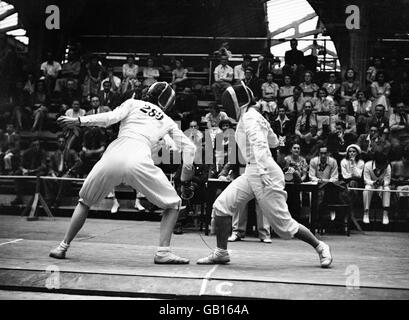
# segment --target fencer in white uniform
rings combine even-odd
[[[285,181],[283,172],[273,158],[270,149],[278,146],[279,142],[269,123],[260,113],[260,106],[254,102],[253,92],[243,83],[229,88],[223,94],[222,101],[224,109],[231,118],[239,120],[236,131],[236,141],[242,156],[246,162],[245,173],[233,181],[220,195],[216,200],[213,206],[212,218],[214,219],[215,230],[217,238],[217,248],[207,257],[198,260],[197,264],[224,264],[229,262],[230,258],[227,248],[228,239],[231,227],[231,217],[251,200],[255,198],[276,234],[285,239],[296,237],[312,245],[319,254],[321,266],[325,268],[331,264],[332,258],[328,244],[318,240],[305,226],[300,224],[291,217],[286,201]]]
[[[189,263],[188,259],[178,257],[170,251],[170,242],[173,229],[177,219],[181,201],[175,190],[161,169],[155,166],[151,156],[152,148],[168,133],[183,153],[183,167],[181,179],[185,187],[183,191],[188,192],[189,188],[188,184],[193,174],[193,161],[196,147],[184,134],[173,120],[164,113],[174,105],[175,92],[166,82],[157,82],[150,87],[143,100],[129,99],[117,108],[110,112],[76,118],[60,117],[58,121],[62,127],[85,126],[96,126],[107,127],[120,121],[120,127],[117,139],[110,144],[100,160],[95,165],[86,179],[79,193],[80,198],[69,227],[64,239],[57,248],[50,252],[51,257],[63,259],[70,243],[84,224],[89,208],[106,197],[109,192],[116,186],[122,183],[126,184],[143,193],[150,202],[164,210],[161,223],[159,247],[154,258],[154,263],[165,264],[182,264]]]

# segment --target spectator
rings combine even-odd
[[[363,193],[363,199],[364,211],[363,222],[367,224],[370,222],[369,217],[369,211],[373,193],[373,189],[381,191],[378,193],[382,200],[383,212],[383,217],[382,224],[389,224],[389,220],[388,213],[390,205],[390,192],[387,192],[390,190],[391,174],[391,167],[388,161],[387,156],[380,152],[375,152],[374,159],[365,163],[364,170],[364,174],[365,190]]]
[[[282,165],[286,183],[288,182],[295,183],[300,183],[305,182],[308,176],[308,165],[306,159],[300,155],[301,153],[301,149],[300,144],[294,143],[291,148],[291,154],[285,157],[284,161]],[[297,192],[293,185],[287,184],[286,188],[288,197],[287,201],[291,214],[296,217],[300,218],[301,201],[300,192]]]
[[[256,59],[258,60],[257,63],[256,69],[255,76],[262,81],[266,80],[267,76],[267,73],[271,72],[271,69],[268,62],[263,55],[261,55]]]
[[[234,79],[236,84],[245,79],[245,72],[248,67],[250,67],[251,61],[252,59],[250,55],[244,55],[243,58],[243,62],[240,64],[235,66],[234,69]]]
[[[337,80],[336,75],[334,72],[330,72],[332,73],[329,73],[328,82],[325,82],[322,86],[322,88],[326,89],[327,92],[329,97],[331,97],[333,100],[338,102],[340,97],[341,85],[341,84],[336,82]]]
[[[41,147],[39,138],[34,138],[31,143],[30,148],[24,151],[22,155],[21,165],[20,166],[16,173],[17,175],[32,176],[34,175],[37,176],[45,175],[47,172],[46,158],[46,154],[45,150]],[[22,199],[24,182],[20,180],[16,179],[15,182],[16,194],[16,198],[10,203],[13,205],[22,204]]]
[[[276,119],[272,122],[272,128],[277,136],[279,140],[279,150],[281,154],[286,154],[288,150],[288,147],[292,140],[294,135],[294,122],[288,118],[285,112],[285,107],[281,105],[278,109],[278,115]]]
[[[120,88],[121,90],[121,83],[122,83],[121,79],[114,74],[114,67],[112,66],[108,66],[107,69],[107,76],[106,78],[102,80],[100,90],[103,90],[103,84],[107,81],[109,81],[111,84],[111,91],[115,93],[120,94],[121,93]],[[139,81],[135,81],[140,84],[140,83]]]
[[[307,100],[304,104],[304,110],[303,114],[298,117],[295,128],[295,133],[296,137],[295,141],[300,144],[304,156],[308,159],[314,155],[315,151],[314,147],[317,147],[319,139],[322,133],[322,128],[319,128],[318,120],[316,115],[311,112],[313,107],[311,101]]]
[[[14,120],[17,130],[22,130],[24,125],[25,119],[31,117],[32,112],[31,105],[34,98],[34,92],[31,96],[24,88],[24,85],[22,81],[17,81],[10,97],[10,103],[7,107],[6,112],[4,116],[7,122]]]
[[[390,136],[390,140],[393,153],[391,157],[397,160],[401,157],[401,152],[405,146],[409,145],[409,121],[407,113],[405,111],[405,103],[401,101],[397,103],[394,109],[394,113],[392,113],[389,119],[390,132],[391,132]]]
[[[367,128],[369,128],[373,126],[377,127],[380,134],[382,135],[385,129],[389,129],[389,121],[388,117],[385,116],[385,107],[382,105],[377,105],[375,107],[373,116],[368,120]],[[367,132],[369,131],[368,129]]]
[[[359,90],[357,94],[357,100],[353,101],[352,104],[354,112],[355,120],[356,118],[357,134],[359,135],[365,133],[367,123],[372,114],[372,103],[371,101],[367,99],[365,91]]]
[[[341,174],[348,188],[357,188],[362,187],[363,177],[363,171],[365,163],[360,157],[361,150],[359,146],[355,144],[350,144],[346,149],[346,154],[345,158],[341,162]],[[349,190],[348,193],[350,200],[353,216],[355,216],[354,211],[354,206],[359,198],[360,191],[354,190]]]
[[[210,112],[206,114],[205,119],[206,124],[207,122],[207,128],[210,129],[214,128],[218,128],[219,126],[220,121],[225,120],[229,120],[229,118],[225,112],[221,111],[220,112],[220,107],[215,103],[211,103],[209,104]]]
[[[18,163],[20,154],[20,135],[16,132],[13,123],[6,124],[6,133],[0,132],[0,161],[1,159],[0,171],[4,171],[7,174],[13,173],[17,168]]]
[[[66,148],[66,141],[64,136],[58,136],[58,148],[55,152],[51,154],[49,161],[49,168],[48,175],[53,177],[74,176],[75,174],[75,169],[78,165],[79,160],[78,155],[75,150],[70,149]],[[65,181],[45,180],[45,184],[47,199],[52,200],[50,199],[54,198],[54,206],[58,206],[63,189],[66,189],[70,184]],[[55,197],[52,196],[53,190],[58,191],[55,193]]]
[[[76,100],[80,101],[81,99],[81,95],[78,89],[76,88],[75,83],[73,79],[68,79],[66,83],[66,87],[64,87],[61,93],[61,99],[62,107],[61,111],[64,112],[71,106],[74,100]]]
[[[273,81],[273,75],[271,72],[267,73],[267,81],[262,84],[261,87],[261,97],[262,113],[266,112],[270,116],[266,118],[271,121],[272,119],[275,115],[277,111],[277,101],[279,90],[280,90],[278,85],[274,82]]]
[[[346,133],[345,122],[340,121],[335,124],[335,131],[329,134],[327,141],[328,150],[331,156],[336,159],[339,164],[341,160],[347,153],[346,149],[348,145],[356,141],[356,136],[351,133]]]
[[[356,72],[352,68],[348,68],[345,73],[344,77],[345,81],[341,83],[340,95],[341,93],[341,99],[340,104],[345,104],[349,101],[353,101],[357,99],[356,98],[357,93],[360,89],[360,84],[358,80],[356,80],[357,74],[356,76]]]
[[[181,93],[177,95],[176,100],[175,106],[172,112],[174,120],[181,120],[181,127],[184,131],[188,126],[189,122],[197,118],[199,113],[198,106],[198,99],[196,95],[192,91],[190,87],[185,87]]]
[[[260,80],[255,77],[253,72],[253,68],[249,67],[245,70],[245,77],[243,81],[244,84],[251,89],[254,95],[255,100],[258,101],[262,96]],[[278,85],[277,87],[277,93],[278,91]]]
[[[138,88],[141,84],[137,77],[139,70],[139,66],[135,64],[135,57],[132,55],[128,55],[127,58],[127,63],[123,64],[122,69],[122,75],[123,79],[122,84],[122,94],[126,94],[125,93],[130,91],[134,91],[137,86]]]
[[[184,134],[191,139],[191,140],[195,145],[196,146],[195,159],[194,163],[200,164],[203,163],[203,159],[201,159],[202,153],[202,144],[204,143],[203,138],[204,137],[203,133],[199,130],[199,126],[197,122],[197,121],[194,120],[190,122],[189,127],[190,128],[185,131],[184,130]]]
[[[85,110],[81,108],[79,100],[73,100],[72,104],[70,109],[69,109],[65,112],[65,116],[76,118],[78,117],[85,116],[86,112]]]
[[[48,110],[49,101],[49,97],[46,91],[45,82],[41,80],[37,82],[37,86],[36,90],[34,94],[33,105],[33,117],[34,119],[31,131],[42,131]]]
[[[231,155],[233,150],[236,146],[235,141],[235,131],[231,128],[232,126],[230,120],[221,120],[219,124],[219,130],[215,137],[214,150],[215,161],[217,169],[223,167],[223,165],[229,163],[229,155]],[[220,170],[216,170],[217,172]]]
[[[306,98],[311,97],[309,98],[314,98],[318,95],[317,94],[319,87],[317,84],[312,82],[313,80],[313,76],[311,71],[306,71],[304,74],[304,81],[301,83],[299,85],[303,92],[303,96]]]
[[[284,75],[284,85],[279,88],[279,97],[281,101],[283,101],[287,98],[292,96],[295,88],[292,84],[292,79],[290,75]]]
[[[376,81],[376,77],[378,72],[379,72],[383,69],[382,66],[382,61],[380,57],[374,57],[373,61],[373,65],[368,68],[366,76],[366,80],[371,84],[372,84],[372,82]]]
[[[391,148],[390,142],[383,137],[383,136],[379,134],[379,130],[376,125],[372,125],[369,130],[369,134],[364,134],[360,136],[358,140],[358,144],[362,151],[362,156],[364,161],[368,161],[373,159],[375,151],[378,151],[388,156]]]
[[[215,68],[214,73],[214,78],[215,82],[213,83],[212,88],[215,100],[219,104],[221,100],[221,95],[224,91],[226,89],[230,86],[233,80],[233,69],[226,63],[228,63],[228,59],[225,55],[220,58],[220,64]]]
[[[68,79],[72,79],[74,82],[75,88],[77,88],[78,82],[79,77],[81,69],[81,63],[77,54],[69,54],[68,57],[68,61],[62,65],[61,73],[61,77],[60,77],[56,80],[55,91],[60,92],[65,86]]]
[[[398,212],[401,214],[406,214],[405,218],[409,218],[409,157],[409,146],[406,146],[403,151],[401,160],[394,162],[392,162],[391,167],[391,182],[395,189],[401,191],[408,191],[406,192],[401,192],[397,193],[398,205],[397,203]]]
[[[149,87],[154,83],[158,81],[156,80],[160,77],[159,68],[158,70],[155,66],[154,68],[154,59],[152,58],[148,58],[147,61],[147,68],[146,66],[143,70],[143,76],[144,80],[143,83],[143,87]]]
[[[177,88],[182,88],[186,86],[188,78],[187,76],[188,74],[188,70],[184,67],[181,59],[177,59],[176,58],[175,63],[176,68],[172,71],[172,80],[171,84],[176,93],[177,92]]]
[[[318,204],[320,213],[327,213],[328,209],[328,204],[335,204],[339,202],[338,166],[337,161],[333,158],[329,156],[327,147],[321,147],[319,150],[319,156],[312,158],[310,162],[309,169],[309,177],[312,182],[317,182],[319,190],[318,193]],[[331,209],[331,220],[335,220],[335,212]]]
[[[86,114],[86,115],[102,113],[111,111],[111,109],[107,106],[101,106],[99,96],[95,95],[94,94],[91,98],[91,108]]]
[[[284,100],[283,104],[287,111],[291,119],[296,119],[303,113],[303,108],[306,101],[302,95],[302,90],[300,87],[296,86],[293,91],[293,96],[289,97]]]
[[[232,53],[229,49],[229,43],[227,42],[223,42],[221,46],[218,50],[214,51],[214,54],[217,56],[222,57],[224,56],[228,58],[226,59],[231,59],[232,55]]]
[[[356,135],[357,132],[356,127],[356,122],[354,117],[350,115],[348,115],[348,110],[347,106],[343,105],[342,104],[339,108],[339,113],[331,117],[331,132],[335,132],[336,128],[335,127],[338,122],[343,122],[345,125],[345,134],[349,134]]]
[[[104,70],[102,65],[96,55],[92,55],[90,62],[86,66],[86,76],[83,85],[83,96],[89,100],[90,96],[98,94],[99,90],[101,84],[102,74]]]
[[[335,115],[336,111],[336,106],[335,108],[334,100],[330,97],[329,97],[326,89],[325,88],[321,88],[319,89],[318,90],[318,94],[317,98],[313,99],[314,107],[314,108],[313,112],[319,116],[331,116]]]
[[[301,67],[302,69],[304,62],[304,53],[301,51],[297,49],[298,41],[295,39],[291,39],[290,43],[291,49],[291,50],[285,52],[285,65],[283,69],[283,73],[288,73],[291,69],[296,70]]]
[[[389,115],[390,111],[390,107],[389,98],[391,91],[391,87],[389,83],[385,81],[385,76],[384,72],[377,72],[376,75],[375,81],[372,82],[371,87],[371,91],[373,103],[373,106],[383,105],[385,108],[386,114]]]
[[[112,110],[116,108],[116,107],[120,105],[120,99],[117,93],[114,92],[110,89],[112,89],[112,85],[110,81],[106,81],[102,83],[103,87],[103,90],[99,92],[99,99],[102,106],[106,106],[110,108]]]
[[[60,73],[62,69],[61,64],[56,61],[55,61],[52,53],[51,52],[47,52],[47,56],[46,54],[47,59],[46,61],[42,63],[40,68],[42,72],[45,79],[45,87],[47,94],[51,94],[54,90],[56,82],[56,80],[59,76]]]

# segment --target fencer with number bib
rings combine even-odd
[[[251,90],[242,81],[240,85],[230,87],[223,93],[222,102],[224,108],[229,117],[239,120],[236,131],[236,141],[243,158],[246,162],[245,173],[233,181],[220,195],[216,200],[213,206],[212,218],[214,219],[215,230],[217,239],[217,248],[208,256],[198,260],[197,264],[224,264],[230,262],[230,258],[227,248],[231,227],[231,218],[236,211],[243,207],[251,200],[255,198],[276,234],[285,239],[298,238],[308,243],[314,247],[319,255],[321,267],[326,268],[331,264],[332,258],[328,244],[318,240],[305,226],[300,224],[292,218],[288,210],[284,174],[273,158],[270,149],[278,146],[279,142],[269,123],[260,113],[260,107],[255,101]]]
[[[120,122],[118,138],[110,144],[100,160],[93,168],[84,183],[79,193],[80,199],[72,217],[70,225],[64,239],[57,248],[50,252],[51,257],[63,259],[70,244],[85,222],[89,208],[106,197],[109,192],[116,186],[123,183],[143,193],[149,201],[160,208],[164,209],[161,222],[159,247],[153,261],[158,264],[187,264],[189,260],[173,254],[170,249],[170,242],[173,229],[177,219],[181,201],[175,190],[161,169],[154,165],[151,155],[152,148],[164,137],[169,134],[183,153],[183,167],[181,179],[186,189],[193,174],[193,162],[195,151],[195,146],[184,134],[173,120],[164,113],[174,105],[175,99],[175,93],[167,82],[157,82],[151,86],[142,100],[129,99],[117,108],[110,112],[76,118],[61,117],[57,120],[62,127],[87,126],[96,126],[107,127],[116,123]]]

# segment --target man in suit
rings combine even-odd
[[[114,92],[111,89],[113,84],[109,81],[105,81],[104,83],[103,81],[103,88],[104,89],[99,92],[99,96],[100,104],[103,106],[107,106],[112,110],[117,106],[119,105],[119,99],[118,94]]]

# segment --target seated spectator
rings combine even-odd
[[[192,91],[190,87],[185,87],[181,93],[177,95],[176,100],[175,106],[171,112],[171,117],[175,120],[181,121],[181,129],[186,130],[190,121],[197,119],[199,115],[198,104],[198,99],[196,95]]]
[[[363,171],[365,163],[360,157],[361,150],[359,146],[354,144],[350,144],[346,149],[346,154],[345,158],[341,162],[341,174],[348,188],[357,188],[362,187],[363,181]],[[349,190],[348,193],[350,200],[353,216],[355,216],[354,211],[354,204],[356,204],[358,199],[359,199],[360,191],[354,190]]]
[[[375,80],[376,82],[376,77],[378,73],[379,72],[383,70],[382,61],[383,60],[379,57],[374,57],[373,61],[373,65],[370,66],[367,71],[366,75],[366,79],[369,84],[372,84]]]
[[[356,80],[357,75],[356,74],[355,70],[351,68],[348,68],[345,73],[344,77],[345,81],[341,83],[340,95],[341,97],[340,104],[345,104],[349,101],[353,102],[352,101],[356,100],[356,97],[357,93],[360,89],[360,84],[358,80]]]
[[[115,93],[120,94],[121,92],[121,83],[122,83],[121,79],[114,74],[114,67],[112,66],[108,66],[107,69],[107,73],[106,78],[101,81],[101,85],[100,90],[103,90],[103,83],[107,81],[109,81],[111,84],[111,91]],[[137,82],[140,85],[139,79]]]
[[[293,92],[295,87],[292,84],[292,80],[291,76],[287,75],[284,75],[284,85],[279,88],[279,97],[280,101],[284,101],[287,98],[293,96]]]
[[[27,78],[24,84],[23,90],[24,90],[31,99],[35,91],[35,84],[34,75],[30,73],[30,74],[27,75]]]
[[[46,91],[45,82],[41,80],[37,82],[37,87],[34,96],[32,107],[34,121],[32,126],[31,131],[42,131],[48,110],[49,101],[49,97]]]
[[[102,106],[106,106],[110,108],[112,110],[119,106],[120,104],[120,98],[117,93],[116,93],[111,90],[112,86],[111,82],[109,81],[105,81],[106,82],[102,83],[103,86],[103,90],[99,92],[99,97],[100,103]]]
[[[266,112],[270,115],[267,119],[271,121],[276,114],[277,112],[277,101],[279,90],[279,86],[274,82],[273,81],[273,75],[270,71],[268,74],[267,72],[267,81],[262,84],[261,87],[261,97],[262,113]]]
[[[74,100],[82,101],[81,100],[81,95],[79,91],[76,87],[75,83],[73,79],[68,79],[66,83],[66,85],[62,90],[60,95],[61,99],[62,107],[61,112],[65,112],[72,104]]]
[[[332,73],[329,73],[328,82],[325,82],[322,86],[327,92],[329,97],[331,97],[334,101],[339,102],[341,88],[341,84],[337,82],[336,74],[334,72],[330,72]]]
[[[291,50],[285,52],[285,65],[283,68],[283,73],[285,74],[289,74],[299,69],[303,69],[304,65],[304,53],[301,51],[297,49],[298,41],[295,39],[291,39],[290,43],[291,49]]]
[[[65,116],[71,117],[75,118],[85,116],[86,112],[85,110],[81,108],[79,100],[73,100],[72,104],[70,109],[69,109],[65,112]]]
[[[294,133],[294,121],[289,119],[286,114],[284,105],[278,108],[278,114],[277,118],[273,121],[272,126],[273,131],[277,136],[279,140],[279,148],[280,154],[285,154],[288,152],[288,148],[290,144],[293,139]]]
[[[6,124],[6,131],[3,133],[1,130],[0,139],[0,159],[1,163],[0,166],[0,170],[6,174],[10,174],[14,172],[17,168],[18,163],[20,154],[20,135],[16,132],[13,123]]]
[[[65,128],[63,131],[64,137],[67,141],[67,145],[66,146],[68,150],[72,148],[75,148],[76,144],[76,140],[77,141],[80,139],[81,135],[81,128],[77,127],[73,127],[75,128]],[[87,115],[85,110],[81,108],[79,100],[74,100],[72,104],[72,107],[65,112],[65,116],[76,118]]]
[[[339,164],[341,160],[346,154],[347,146],[356,141],[356,137],[354,134],[346,132],[345,123],[340,121],[335,124],[335,131],[330,133],[327,139],[327,144],[328,150],[331,156],[336,159]]]
[[[111,109],[107,106],[101,106],[99,96],[95,95],[93,95],[90,100],[91,100],[91,109],[85,114],[88,115],[97,114],[111,111]]]
[[[74,82],[75,88],[77,88],[78,82],[79,77],[81,69],[81,63],[77,54],[69,54],[68,57],[68,61],[62,65],[61,74],[60,72],[60,77],[56,80],[55,91],[60,92],[66,85],[66,83],[68,79],[72,79]]]
[[[47,59],[46,61],[42,63],[40,68],[42,72],[42,74],[45,79],[45,90],[47,94],[51,94],[54,90],[56,84],[56,80],[59,76],[60,73],[62,69],[61,64],[54,60],[53,54],[51,52],[47,52]]]
[[[318,193],[318,204],[320,213],[325,215],[328,211],[328,204],[338,204],[343,201],[340,190],[345,191],[345,188],[341,187],[338,182],[339,181],[338,172],[338,165],[336,160],[329,156],[327,147],[321,147],[319,150],[319,156],[312,158],[309,167],[309,177],[312,182],[317,182],[319,190]],[[335,219],[335,213],[332,209],[330,213],[331,217],[331,221]]]
[[[31,105],[34,98],[34,94],[29,94],[24,88],[23,81],[17,81],[10,97],[10,104],[6,106],[6,111],[4,115],[6,122],[10,122],[12,121],[15,123],[17,130],[22,130],[27,119],[31,118],[32,112]]]
[[[289,97],[284,100],[283,105],[286,109],[290,118],[296,120],[303,112],[304,105],[306,101],[302,95],[302,90],[300,87],[296,86],[293,91],[293,96]]]
[[[391,114],[389,120],[390,132],[391,152],[392,150],[391,159],[397,160],[401,158],[401,154],[405,146],[409,145],[409,118],[405,110],[405,106],[404,102],[400,101],[396,105],[394,109],[394,113]]]
[[[389,120],[387,116],[385,116],[385,107],[382,105],[376,105],[375,108],[373,116],[369,118],[367,125],[367,132],[369,131],[368,128],[375,126],[377,127],[381,135],[385,129],[389,129]]]
[[[257,64],[255,70],[255,76],[262,81],[266,80],[267,78],[267,73],[271,72],[271,69],[267,60],[263,55],[260,55],[257,59]]]
[[[310,139],[312,138],[311,133],[311,127],[314,126],[318,129],[318,122],[317,117],[316,115],[312,113],[313,107],[313,105],[311,101],[308,100],[304,102],[303,108],[303,112],[297,119],[296,125],[295,128],[295,133],[299,138],[301,140]],[[320,134],[321,129],[317,134],[320,135]]]
[[[357,94],[357,100],[353,101],[352,104],[356,121],[357,129],[357,134],[359,135],[365,133],[366,128],[368,120],[372,115],[372,103],[371,101],[367,99],[365,91],[359,90]]]
[[[220,103],[221,99],[221,95],[224,91],[226,89],[230,86],[233,80],[233,69],[226,63],[228,63],[228,59],[225,55],[220,58],[220,64],[215,68],[214,73],[214,83],[212,84],[212,88],[214,96],[216,103]]]
[[[371,100],[373,100],[373,106],[383,105],[385,107],[385,111],[388,116],[390,113],[390,104],[389,99],[391,91],[391,87],[389,83],[385,81],[385,76],[384,72],[377,72],[376,76],[375,81],[372,82],[371,87],[371,92],[372,96]]]
[[[34,138],[30,144],[30,148],[24,151],[22,155],[21,163],[19,169],[15,173],[16,175],[33,176],[37,176],[46,175],[47,173],[46,154],[45,150],[41,146],[39,138]],[[16,194],[16,198],[10,203],[13,205],[22,204],[23,188],[25,183],[17,178],[15,181]]]
[[[319,87],[316,83],[313,83],[313,76],[311,71],[306,71],[304,75],[304,81],[299,84],[299,86],[302,90],[303,92],[303,96],[306,98],[313,98],[317,96],[317,94]]]
[[[249,67],[245,70],[245,77],[243,81],[244,84],[251,89],[254,95],[255,100],[257,101],[262,98],[261,85],[259,79],[257,79],[254,75],[253,68]],[[278,91],[278,87],[277,85],[277,89]]]
[[[284,161],[282,165],[286,183],[290,182],[293,183],[301,183],[306,181],[308,176],[308,164],[305,158],[301,156],[301,149],[300,144],[294,143],[291,148],[291,154],[285,157]],[[301,196],[300,192],[296,192],[296,190],[293,185],[287,183],[286,189],[288,197],[287,201],[291,214],[295,217],[300,217],[301,201]]]
[[[363,222],[367,224],[370,222],[369,215],[369,211],[373,193],[373,189],[381,191],[378,193],[382,200],[383,212],[383,217],[382,224],[389,224],[389,220],[388,213],[390,205],[390,192],[387,192],[390,190],[391,174],[391,167],[388,162],[388,158],[381,152],[375,152],[374,156],[374,160],[369,161],[365,163],[363,176],[364,175],[365,190],[363,193],[363,199],[364,211]]]
[[[210,110],[210,111],[205,117],[204,121],[206,122],[208,131],[206,129],[205,139],[208,143],[210,140],[212,149],[214,148],[214,143],[216,135],[220,130],[219,125],[222,120],[229,120],[229,118],[225,112],[221,111],[220,112],[220,107],[215,103],[213,102],[209,104]],[[209,145],[206,147],[210,147],[210,143]]]
[[[229,49],[229,42],[223,42],[218,50],[214,51],[214,55],[218,57],[222,57],[224,56],[228,58],[226,59],[231,59],[232,55],[232,53]]]
[[[220,129],[217,133],[215,137],[214,149],[215,163],[218,168],[222,167],[226,164],[230,162],[229,155],[233,154],[232,153],[232,149],[236,147],[235,138],[235,132],[231,124],[230,120],[221,120],[219,124],[219,129]]]
[[[141,86],[141,84],[137,77],[139,70],[139,66],[135,64],[135,57],[132,55],[128,55],[127,58],[127,63],[123,64],[122,69],[122,75],[123,79],[122,84],[122,89],[121,93],[124,95],[126,92],[135,90],[135,88]]]
[[[406,146],[402,154],[401,160],[397,161],[391,163],[391,183],[396,190],[403,191],[408,191],[406,192],[400,192],[396,194],[397,196],[398,202],[397,204],[398,212],[406,218],[409,218],[409,146]]]
[[[378,151],[388,156],[391,148],[390,142],[383,137],[383,136],[379,134],[379,129],[374,125],[370,127],[368,134],[363,134],[359,137],[358,141],[358,145],[359,145],[362,151],[362,157],[364,161],[373,160],[375,151]]]
[[[154,68],[154,59],[152,58],[148,58],[147,61],[147,65],[143,70],[143,87],[150,87],[153,83],[157,82],[157,81],[160,76],[159,68],[158,70],[155,66]]]
[[[331,132],[335,132],[336,130],[336,124],[339,122],[343,122],[345,125],[345,134],[349,134],[357,136],[356,135],[357,131],[356,130],[356,122],[354,117],[348,114],[348,107],[345,105],[341,105],[339,108],[339,113],[335,115],[330,118],[331,124]]]
[[[195,144],[196,148],[195,157],[195,163],[200,164],[204,162],[203,159],[200,158],[202,154],[202,147],[204,135],[199,129],[199,125],[198,125],[197,121],[194,120],[190,122],[189,127],[190,128],[183,132],[188,137],[189,137],[191,141]]]
[[[89,101],[91,95],[95,95],[99,93],[101,82],[102,76],[104,69],[97,56],[93,55],[91,58],[90,62],[86,64],[86,76],[84,80],[82,93],[85,98]]]
[[[171,85],[175,91],[176,93],[178,88],[182,88],[186,86],[188,78],[188,70],[184,67],[181,59],[177,59],[176,58],[175,63],[176,68],[172,71],[172,80]]]
[[[330,97],[329,97],[327,92],[325,88],[321,88],[319,89],[318,90],[318,95],[317,97],[313,99],[314,107],[314,108],[313,112],[319,116],[331,116],[335,115],[336,111],[336,106],[335,108],[334,100]]]
[[[248,67],[250,67],[251,61],[252,59],[250,55],[244,55],[243,58],[243,62],[240,64],[235,66],[233,70],[234,70],[234,78],[235,84],[237,84],[241,81],[245,79],[245,72]],[[258,77],[257,74],[256,77]]]

